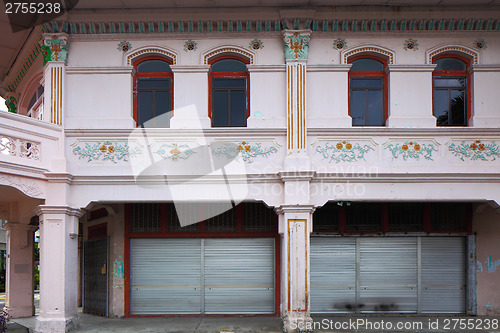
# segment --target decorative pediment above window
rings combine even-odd
[[[137,59],[143,56],[148,56],[159,55],[164,56],[171,59],[173,65],[176,65],[177,56],[176,52],[163,47],[153,46],[147,46],[132,50],[126,56],[127,61],[126,64],[131,65]]]
[[[374,45],[362,45],[344,50],[341,53],[341,64],[347,64],[349,59],[354,56],[364,54],[368,55],[371,54],[377,56],[382,57],[386,59],[388,65],[392,65],[395,64],[395,52],[389,49],[380,46]]]

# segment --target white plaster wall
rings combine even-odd
[[[283,67],[283,71],[275,72],[250,72],[250,108],[251,114],[248,120],[248,127],[263,128],[282,128],[286,127],[286,74]]]
[[[208,118],[208,75],[207,71],[199,73],[199,72],[194,73],[176,72],[174,68],[174,107],[173,118],[171,123],[171,127],[175,127],[175,119],[183,115],[176,113],[175,109],[177,109],[194,104],[200,118],[205,120],[206,125],[202,127],[210,127],[210,121]]]
[[[351,127],[352,120],[348,114],[348,90],[347,88],[348,72],[346,67],[341,70],[336,70],[327,68],[323,71],[318,71],[309,69],[306,76],[306,82],[307,86],[306,91],[307,126],[314,128],[324,128]]]
[[[388,83],[390,90],[388,109],[389,116],[386,124],[390,127],[436,127],[436,119],[432,113],[433,108],[432,101],[432,72],[428,71],[422,72],[402,67],[397,71],[391,71],[389,75]]]
[[[71,40],[68,68],[94,68],[127,67],[126,56],[141,47],[156,46],[167,48],[177,55],[177,66],[203,66],[203,54],[219,46],[234,46],[241,47],[255,54],[254,65],[284,65],[283,45],[281,33],[273,32],[263,34],[213,33],[208,39],[208,35],[179,35],[162,38],[143,38],[139,35],[129,35],[127,39],[132,45],[132,50],[125,54],[116,48],[121,39],[111,40],[86,40],[78,36]],[[393,32],[367,34],[339,32],[333,34],[329,33],[313,32],[311,36],[308,63],[309,67],[341,64],[341,51],[333,49],[332,45],[335,38],[345,38],[348,49],[363,45],[375,45],[395,51],[395,65],[402,66],[426,65],[426,51],[440,45],[462,45],[471,47],[477,38],[486,38],[488,48],[478,51],[481,65],[499,65],[499,60],[494,55],[500,52],[500,38],[478,32],[458,33],[438,32],[424,35],[412,33],[404,34]],[[126,74],[71,74],[71,69],[66,80],[66,128],[130,128],[134,126],[132,118],[132,78]],[[397,72],[391,72],[389,82],[389,111],[391,118],[388,127],[433,127],[435,122],[432,118],[432,86],[431,73],[399,68]],[[308,70],[307,81],[307,110],[309,127],[350,127],[347,103],[347,76],[345,72]],[[250,97],[251,115],[247,127],[285,127],[286,85],[284,73],[273,71],[250,71],[251,79]],[[474,99],[473,114],[482,115],[473,121],[474,126],[493,127],[497,125],[496,113],[499,103],[499,98],[493,89],[500,84],[500,76],[497,71],[492,73],[483,71],[474,73]],[[208,79],[205,73],[180,71],[175,73],[174,86],[174,98],[175,108],[195,104],[202,115],[208,115]],[[403,44],[409,37],[418,41],[418,50],[403,50]],[[187,39],[194,39],[198,47],[193,51],[184,51],[184,44]],[[256,37],[263,42],[264,48],[257,50],[250,49],[249,44]]]
[[[498,128],[500,125],[500,119],[498,118],[500,114],[500,94],[497,92],[500,85],[500,69],[497,68],[496,71],[482,72],[474,72],[472,75],[473,79],[472,100],[473,104],[472,119],[472,123],[474,127],[491,127]]]
[[[130,74],[66,74],[66,109],[64,110],[65,118],[65,128],[79,129],[112,128],[132,128],[136,126],[132,116],[132,78]]]
[[[478,315],[500,316],[500,295],[497,288],[500,284],[500,248],[498,245],[498,239],[500,239],[500,212],[487,204],[482,204],[477,207],[473,219],[473,230],[476,234],[476,268],[477,290],[477,311]]]

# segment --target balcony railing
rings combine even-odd
[[[39,171],[42,169],[48,170],[50,159],[59,157],[63,158],[63,150],[58,143],[61,139],[62,131],[62,127],[36,119],[22,115],[5,112],[0,112],[0,162],[5,162],[1,166],[8,169],[0,170],[0,172],[9,172],[8,168],[14,165],[21,165],[25,167],[32,167]],[[43,107],[39,102],[35,111]],[[40,112],[36,114],[40,117]]]

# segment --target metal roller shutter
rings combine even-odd
[[[358,238],[359,264],[359,295],[358,302],[361,312],[417,312],[417,239],[413,237],[390,237],[378,238],[372,237],[370,238]]]
[[[466,250],[465,237],[429,237],[421,239],[422,245],[422,304],[421,311],[425,313],[464,313],[466,307],[465,303],[466,277]]]
[[[232,239],[224,238],[202,239],[197,238],[175,239],[148,239],[130,239],[131,284],[130,291],[130,311],[132,315],[145,314],[273,314],[275,301],[275,255],[273,238],[244,238]]]
[[[274,314],[274,301],[275,291],[274,287],[275,275],[274,238],[248,238],[246,239],[205,239],[204,257],[205,277],[205,314],[229,314],[233,313],[258,314]]]
[[[369,313],[391,312],[402,313],[465,313],[466,261],[466,248],[465,237],[412,237],[311,237],[311,312],[318,313],[352,312]]]
[[[130,239],[130,261],[131,265],[130,282],[131,289],[130,296],[130,314],[164,314],[168,313],[189,314],[200,314],[202,293],[201,280],[201,239]]]
[[[311,239],[310,261],[311,271],[310,275],[311,283],[311,312],[317,313],[350,312],[356,300],[355,284],[356,278],[356,243],[355,238],[341,238],[317,237]]]

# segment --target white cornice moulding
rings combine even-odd
[[[170,65],[170,67],[173,73],[199,73],[204,74],[209,72],[211,66],[209,65],[198,65],[194,66],[174,65]]]
[[[230,139],[233,138],[237,139],[249,137],[267,137],[286,136],[286,128],[209,128],[201,130],[197,129],[182,129],[160,128],[149,128],[142,130],[135,134],[133,132],[137,128],[132,128],[128,129],[88,129],[84,130],[78,129],[69,129],[65,131],[66,137],[88,137],[101,139],[116,138],[122,138],[126,139],[130,136],[132,137],[137,136],[141,137],[145,134],[157,137],[170,137],[174,138],[181,137],[191,137],[199,135],[209,137],[222,137]]]
[[[12,175],[13,176],[27,177],[39,180],[46,180],[45,172],[49,171],[45,168],[42,168],[31,166],[10,162],[0,161],[0,174]]]
[[[432,72],[436,66],[436,64],[427,64],[423,65],[388,65],[388,72]]]
[[[56,131],[58,132],[62,132],[62,127],[59,125],[53,124],[49,122],[43,121],[36,119],[23,115],[12,113],[5,111],[0,111],[0,118],[5,118],[12,120],[12,121],[16,121],[30,125],[37,126]],[[37,135],[38,136],[51,139],[57,139],[57,137],[49,136],[39,132],[33,132],[28,130],[24,130],[20,127],[16,127],[16,131],[20,131],[24,133]],[[4,122],[0,119],[0,126],[4,125]],[[11,129],[13,127],[7,127]]]
[[[133,67],[131,66],[127,66],[125,67],[67,67],[66,70],[66,74],[121,74],[132,74],[133,72]]]
[[[286,65],[284,64],[280,64],[276,65],[247,65],[247,68],[250,73],[270,72],[286,72]]]
[[[363,127],[359,128],[351,127],[353,128],[308,128],[308,136],[322,136],[329,137],[336,136],[364,137],[399,136],[405,137],[412,136],[418,137],[427,136],[435,136],[440,137],[444,136],[455,137],[463,137],[490,136],[494,137],[500,135],[500,129],[496,128],[474,128],[472,127],[462,128],[389,128],[385,127],[376,129]]]
[[[85,214],[85,211],[77,208],[75,208],[68,206],[59,206],[45,205],[41,205],[36,209],[35,213],[39,216],[46,214],[64,214],[70,216],[75,216],[79,218]]]
[[[500,65],[477,65],[477,64],[469,67],[468,71],[471,73],[478,72],[500,72]]]
[[[314,65],[307,65],[306,67],[306,71],[309,72],[348,72],[353,64],[332,64],[324,65],[320,64],[316,64]]]
[[[456,184],[463,183],[469,183],[473,184],[478,183],[500,183],[500,174],[494,173],[415,173],[402,172],[398,173],[379,173],[375,177],[368,175],[361,176],[355,173],[343,175],[340,178],[337,173],[319,173],[311,180],[311,184],[338,183],[386,183],[384,184],[399,183],[407,184],[414,183],[452,183]]]

